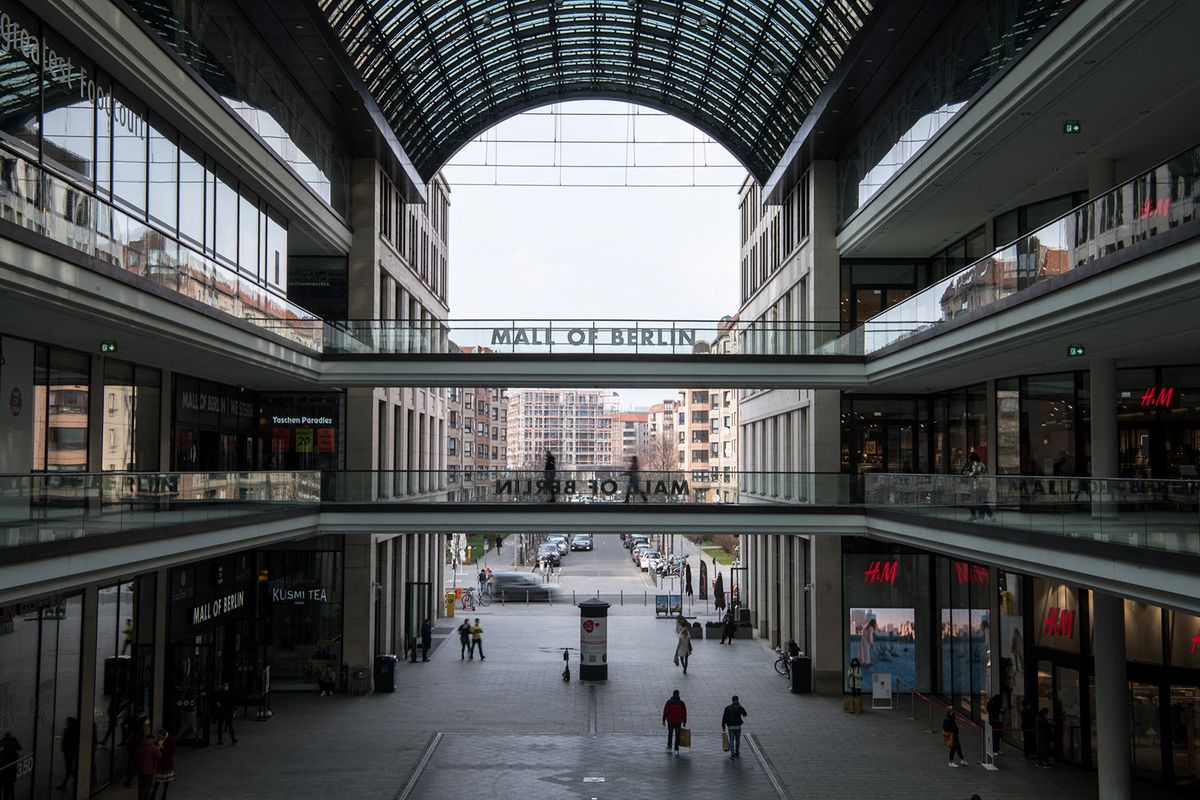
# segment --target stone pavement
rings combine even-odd
[[[765,777],[772,774],[782,782],[787,797],[824,799],[965,800],[977,792],[986,800],[1032,798],[1083,800],[1096,797],[1095,775],[1072,767],[1038,770],[1009,748],[1000,759],[1001,771],[988,773],[978,766],[979,743],[972,731],[963,738],[971,767],[949,770],[939,734],[928,734],[926,718],[910,722],[908,709],[843,715],[839,698],[789,694],[786,680],[773,672],[773,653],[760,641],[739,641],[731,646],[698,640],[687,676],[671,663],[674,641],[670,621],[654,620],[651,610],[614,616],[609,636],[610,680],[593,688],[575,681],[577,651],[572,650],[572,682],[560,680],[562,647],[578,647],[578,615],[558,610],[493,606],[478,613],[485,630],[485,661],[460,661],[456,638],[443,639],[428,664],[399,664],[397,692],[362,696],[276,695],[273,720],[263,723],[237,719],[239,745],[181,751],[171,800],[306,797],[395,800],[411,777],[415,787],[408,797],[438,799],[465,794],[495,797],[662,798],[662,790],[690,797],[776,798]],[[750,713],[744,730],[760,744],[762,763],[744,743],[741,772],[727,771],[720,750],[719,712],[736,692]],[[676,687],[688,704],[695,751],[673,762],[663,752],[662,704]],[[1180,798],[1167,787],[1135,783],[1134,798]],[[433,733],[444,735],[419,774],[414,772]],[[129,789],[106,792],[105,798],[133,798]],[[583,782],[584,777],[606,777],[605,783]]]

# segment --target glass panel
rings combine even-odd
[[[1079,672],[1074,669],[1057,667],[1057,690],[1054,722],[1056,738],[1056,758],[1078,764],[1082,758],[1082,738]]]
[[[124,618],[120,616],[118,585],[99,588],[97,596],[95,689],[93,735],[93,762],[92,787],[93,791],[107,785],[119,776],[123,777],[124,764],[121,725],[125,709],[128,684],[118,662]]]
[[[1128,600],[1124,600],[1126,652],[1127,660],[1153,664],[1161,664],[1163,659],[1162,626],[1162,611],[1159,607]]]
[[[238,240],[237,264],[244,274],[259,278],[263,277],[259,271],[260,249],[259,235],[260,227],[260,214],[255,197],[243,188],[239,198],[238,223]]]
[[[145,214],[147,193],[148,125],[145,106],[141,102],[114,85],[113,100],[112,145],[113,197],[122,201],[135,211]]]
[[[27,153],[37,153],[40,117],[39,76],[40,48],[38,38],[39,23],[18,7],[6,8],[8,27],[0,32],[0,139]]]
[[[1131,744],[1134,774],[1154,779],[1161,777],[1162,769],[1162,749],[1159,708],[1159,687],[1153,684],[1130,682],[1130,714]]]
[[[1200,739],[1197,734],[1200,730],[1200,688],[1193,685],[1172,685],[1170,689],[1170,698],[1169,723],[1171,727],[1172,756],[1174,779],[1177,784],[1193,784],[1200,780]]]
[[[236,264],[238,241],[238,210],[239,200],[233,179],[219,171],[212,177],[215,194],[215,203],[212,207],[215,254],[230,264]]]
[[[206,244],[205,231],[206,208],[205,203],[205,183],[206,173],[203,163],[203,156],[197,152],[192,152],[186,142],[179,149],[179,234],[204,248]]]
[[[48,61],[44,75],[43,158],[89,181],[94,177],[95,143],[95,84],[87,78],[95,73],[89,62],[63,42],[47,34],[46,43],[57,57],[53,69]]]
[[[163,223],[171,233],[177,231],[178,209],[178,164],[179,152],[174,131],[156,118],[150,130],[149,211],[151,218]]]
[[[34,469],[50,471],[85,471],[87,466],[87,449],[89,378],[90,364],[87,355],[39,347],[35,373]]]

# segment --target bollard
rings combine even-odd
[[[572,603],[576,605],[577,605],[576,593],[575,590],[572,590]]]
[[[645,590],[644,593],[644,601],[643,606],[648,605],[648,594]]]
[[[525,595],[526,593],[526,605],[529,605],[530,598],[529,595],[529,590],[526,590]]]
[[[623,590],[624,589],[620,590],[620,605],[623,606]]]
[[[506,597],[505,596],[505,592],[503,589],[501,592],[501,602],[502,606],[504,606]]]
[[[915,689],[912,687],[910,687],[910,720],[915,722]]]
[[[933,707],[932,702],[929,702],[929,733],[935,733],[933,719]]]

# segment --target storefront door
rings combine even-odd
[[[197,635],[193,641],[178,642],[172,645],[168,663],[171,670],[170,680],[171,694],[167,699],[168,727],[176,732],[178,741],[182,744],[207,745],[210,733],[209,729],[211,658],[210,649],[203,635]]]

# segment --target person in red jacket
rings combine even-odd
[[[136,750],[136,768],[138,783],[138,800],[149,800],[153,790],[158,761],[161,756],[161,750],[153,736],[147,730]]]
[[[150,794],[150,800],[167,800],[169,787],[175,776],[174,765],[174,760],[176,749],[176,741],[174,736],[164,729],[159,729],[157,736],[157,742],[162,754],[157,763],[154,786]],[[162,790],[160,798],[157,794],[160,785]]]
[[[685,703],[681,700],[679,690],[674,690],[671,697],[664,705],[662,717],[663,725],[668,726],[667,751],[672,750],[672,744],[675,752],[679,751],[678,735],[680,730],[687,723],[687,711]]]

